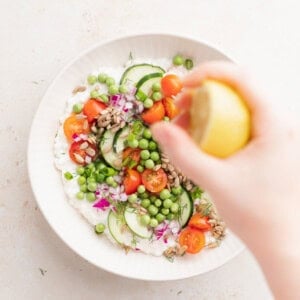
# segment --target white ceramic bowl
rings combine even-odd
[[[190,277],[207,272],[220,266],[238,254],[244,248],[241,243],[230,231],[220,247],[209,251],[204,251],[197,255],[186,255],[172,263],[161,257],[159,258],[138,253],[130,253],[126,255],[124,251],[114,246],[105,238],[99,238],[93,231],[91,227],[68,203],[65,196],[61,180],[61,174],[55,169],[53,161],[53,146],[54,138],[58,125],[59,118],[63,113],[66,101],[74,87],[81,83],[90,71],[99,66],[121,66],[127,61],[129,53],[132,52],[136,58],[156,58],[171,57],[178,52],[194,58],[195,64],[209,60],[222,59],[229,60],[226,56],[214,48],[204,43],[188,38],[162,34],[147,34],[145,35],[131,36],[99,44],[79,56],[64,68],[58,75],[48,89],[40,104],[32,125],[28,148],[28,164],[29,174],[33,191],[39,206],[47,221],[60,238],[72,249],[78,254],[93,264],[112,273],[131,278],[146,280],[172,280]]]

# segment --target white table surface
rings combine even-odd
[[[277,102],[293,110],[300,109],[299,94],[298,90],[300,41],[299,34],[300,19],[297,12],[297,1],[227,0],[191,0],[187,1],[155,0],[77,0],[0,0],[0,131],[1,135],[0,152],[0,299],[200,299],[271,299],[270,293],[257,264],[249,252],[245,251],[224,266],[210,273],[190,279],[173,282],[157,283],[140,282],[115,276],[94,267],[75,254],[55,235],[42,216],[31,192],[26,169],[26,147],[31,122],[40,100],[49,84],[60,69],[80,52],[99,41],[128,34],[147,32],[167,32],[193,36],[207,41],[223,49],[239,62],[251,68],[263,82],[277,97]]]

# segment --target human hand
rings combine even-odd
[[[211,62],[199,66],[182,81],[187,89],[199,86],[204,79],[215,79],[226,83],[236,90],[246,102],[251,112],[252,124],[251,139],[247,145],[235,154],[225,159],[219,159],[208,155],[199,150],[186,131],[189,121],[189,112],[190,99],[188,89],[177,102],[182,112],[173,124],[163,123],[155,124],[152,128],[153,134],[174,165],[178,167],[184,174],[206,190],[211,195],[221,214],[229,226],[247,245],[254,253],[264,269],[275,295],[280,298],[291,299],[300,293],[297,280],[300,276],[300,203],[299,199],[300,191],[300,133],[299,126],[274,110],[272,105],[256,86],[251,78],[244,73],[235,65],[223,62]]]

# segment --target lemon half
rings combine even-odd
[[[205,80],[199,89],[195,92],[190,110],[190,133],[192,137],[202,150],[207,153],[215,156],[223,158],[227,157],[245,146],[250,137],[250,112],[247,106],[241,97],[229,86],[221,82],[214,80]]]

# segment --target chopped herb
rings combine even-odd
[[[40,268],[39,269],[39,270],[42,276],[44,276],[46,274],[47,270]]]
[[[133,234],[133,239],[132,237],[131,243],[132,247],[136,248],[137,244],[137,236]]]
[[[201,196],[204,192],[203,190],[198,187],[195,187],[191,192],[192,201],[193,200],[201,198]]]
[[[73,175],[69,172],[66,172],[65,174],[64,172],[64,176],[66,180],[72,180],[73,179]]]
[[[129,57],[128,58],[129,60],[133,60],[133,55],[131,51],[129,53]]]

